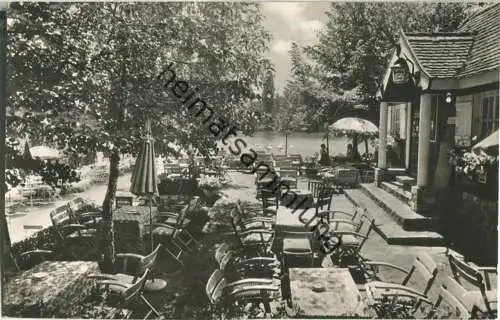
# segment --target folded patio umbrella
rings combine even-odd
[[[477,154],[478,154],[482,151],[490,155],[498,155],[499,151],[499,132],[498,130],[493,133],[472,147],[472,151]]]
[[[152,196],[158,193],[158,189],[156,179],[156,169],[155,160],[154,141],[151,135],[151,127],[149,119],[146,123],[146,138],[142,145],[140,152],[137,157],[134,168],[132,172],[130,192],[138,196],[149,196],[150,222],[151,250],[155,249],[154,248],[152,233]]]
[[[25,142],[23,153],[23,159],[28,160],[32,160],[32,155],[30,151],[29,145],[27,139]]]

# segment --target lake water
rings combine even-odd
[[[327,142],[323,139],[324,133],[310,133],[298,132],[288,135],[288,154],[300,154],[303,156],[311,156],[320,151],[320,145]],[[258,132],[250,137],[245,137],[248,147],[257,150],[267,150],[274,153],[280,153],[284,154],[285,138],[283,134],[272,132]],[[343,154],[345,155],[347,148],[347,144],[350,143],[351,139],[346,137],[329,137],[329,151],[331,156]],[[364,142],[358,146],[360,153],[364,153]],[[373,153],[373,148],[369,145],[369,151]]]

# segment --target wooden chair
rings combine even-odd
[[[353,212],[349,212],[337,210],[325,210],[319,211],[316,215],[320,218],[325,219],[329,225],[336,220],[338,221],[340,220],[359,221],[362,216],[367,216],[367,209],[362,207],[356,206]]]
[[[259,255],[264,255],[269,252],[271,247],[274,240],[274,231],[267,229],[253,229],[241,231],[237,226],[233,226],[233,230],[242,249],[242,250],[258,254]]]
[[[71,211],[71,214],[74,218],[76,223],[92,226],[96,226],[102,219],[102,213],[100,209],[92,202],[81,197],[77,197],[72,199],[67,203]]]
[[[464,299],[467,309],[471,311],[474,306],[480,312],[490,317],[496,317],[497,311],[497,292],[491,285],[490,274],[497,274],[497,270],[496,267],[479,267],[470,262],[466,262],[463,258],[455,254],[448,253],[448,259],[454,278],[462,287],[466,283],[473,288],[470,290],[465,289],[466,293]]]
[[[242,203],[239,199],[236,204],[236,207],[242,217],[246,222],[248,218],[249,219],[256,219],[275,224],[275,209],[265,210],[262,208],[262,204],[254,203]]]
[[[212,306],[217,306],[219,303],[227,301],[231,303],[247,303],[258,304],[263,303],[267,312],[270,312],[270,301],[273,300],[273,295],[279,292],[280,286],[273,283],[273,280],[269,279],[251,278],[228,283],[221,270],[217,269],[212,274],[208,280],[206,286],[206,294]]]
[[[436,300],[434,304],[426,316],[427,319],[436,319],[437,314],[441,315],[443,313],[444,318],[457,319],[472,319],[472,312],[466,306],[467,302],[463,299],[467,293],[465,289],[457,282],[451,277],[447,277],[446,281],[441,286],[440,291]],[[446,303],[448,312],[440,312],[439,313],[442,301]]]
[[[158,223],[153,225],[153,230],[152,235],[155,243],[162,243],[162,246],[165,250],[179,265],[184,266],[184,262],[188,254],[191,250],[184,245],[182,241],[179,241],[179,234],[184,231],[177,229],[171,225]],[[145,227],[149,228],[148,226]]]
[[[143,294],[143,289],[149,273],[148,269],[134,282],[130,283],[119,281],[112,277],[110,278],[106,278],[107,275],[100,275],[101,280],[96,281],[96,288],[99,289],[103,287],[109,295],[108,298],[108,303],[113,306],[121,308],[126,308],[129,304],[138,299],[142,301],[149,309],[147,315],[142,319],[147,319],[153,312],[157,317],[161,317],[160,313],[153,306],[146,298]],[[95,278],[95,275],[91,275],[90,278]]]
[[[374,227],[375,227],[375,220],[363,215],[359,222],[346,220],[340,221],[335,221],[338,225],[342,224],[346,226],[337,226],[336,230],[332,228],[329,232],[332,237],[339,239],[338,250],[335,255],[339,264],[342,265],[348,259],[358,261],[361,257],[360,252]]]
[[[96,250],[95,242],[96,240],[97,230],[86,225],[74,223],[74,219],[70,212],[71,211],[68,205],[64,205],[50,212],[50,217],[55,231],[59,238],[65,245],[65,249],[71,249],[74,245],[80,246],[82,245],[91,250],[87,250],[85,256],[94,253]],[[70,253],[75,257],[78,257],[74,251]]]
[[[26,270],[30,269],[36,265],[40,264],[40,263],[48,260],[52,260],[53,256],[53,252],[49,250],[45,250],[35,249],[36,250],[27,251],[20,254],[17,259],[17,264],[21,270]]]
[[[214,257],[219,266],[219,269],[227,276],[234,274],[239,278],[273,278],[278,272],[280,265],[278,260],[273,257],[250,257],[242,255],[242,251],[227,243],[223,243],[216,249]]]
[[[313,199],[315,200],[314,206],[316,209],[316,214],[326,206],[328,211],[329,209],[330,211],[334,190],[334,189],[327,185],[324,185],[319,189],[317,198]]]
[[[389,308],[389,312],[401,312],[405,314],[413,314],[421,304],[423,302],[428,302],[427,295],[433,284],[438,272],[437,265],[427,253],[423,252],[416,256],[413,264],[409,270],[399,266],[385,262],[371,261],[363,261],[363,268],[374,281],[368,282],[365,286],[367,297],[369,304],[380,316],[384,316]],[[381,279],[378,270],[381,266],[402,272],[405,276],[401,283],[398,284],[389,282],[377,281]],[[423,290],[416,289],[408,286],[410,280],[415,280],[423,285]],[[410,293],[420,298],[417,299],[408,299]],[[420,274],[420,278],[414,279],[416,271]]]
[[[275,167],[280,169],[281,170],[288,170],[292,169],[293,171],[294,167],[292,163],[292,160],[287,159],[283,159],[275,162]]]
[[[324,181],[318,180],[309,180],[308,183],[308,191],[310,191],[315,199],[317,199],[318,198],[320,194],[320,190],[327,188],[328,186]]]
[[[284,231],[283,236],[282,264],[284,268],[290,268],[290,263],[287,263],[291,258],[296,259],[310,259],[310,262],[308,262],[307,267],[314,267],[314,253],[313,238],[312,240],[313,232],[290,232]],[[296,267],[305,267],[302,264]]]
[[[272,230],[273,226],[273,222],[269,218],[261,217],[255,217],[243,219],[240,211],[236,207],[231,210],[231,221],[233,229],[237,229],[240,231],[245,231],[255,229],[265,229]]]
[[[196,209],[199,202],[199,197],[193,197],[188,204],[183,207],[180,213],[170,212],[165,211],[159,212],[156,218],[157,221],[156,226],[158,227],[163,224],[171,226],[178,230],[177,237],[178,241],[189,251],[193,251],[199,244],[192,234],[189,232],[188,228],[191,221],[188,217]]]
[[[269,213],[276,214],[278,209],[279,209],[279,195],[274,190],[262,189],[261,193],[262,207],[264,212]]]

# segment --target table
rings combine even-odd
[[[57,317],[66,318],[71,310],[72,306],[79,306],[90,293],[95,284],[95,280],[87,278],[87,275],[100,272],[97,262],[81,261],[47,261],[35,266],[31,269],[20,273],[15,276],[6,283],[3,289],[4,293],[4,299],[3,314],[8,316],[19,317]]]
[[[292,303],[298,306],[301,310],[300,317],[310,317],[314,318],[323,317],[333,318],[335,317],[344,318],[348,317],[355,318],[370,318],[369,306],[363,301],[355,283],[348,268],[289,268],[290,290]]]
[[[115,198],[116,209],[117,208],[124,206],[132,206],[133,204],[133,200],[135,197],[135,195],[130,192],[121,191],[117,191]]]
[[[113,221],[114,225],[113,229],[115,234],[115,244],[117,252],[140,253],[147,253],[148,246],[145,247],[143,239],[144,235],[150,231],[145,229],[145,227],[150,224],[150,210],[148,206],[122,206],[114,211],[113,216]],[[152,207],[152,212],[153,222],[158,212],[157,207]]]
[[[314,208],[314,198],[311,191],[299,189],[289,189],[286,193],[282,195],[282,199],[281,201],[284,206],[292,209],[297,208],[301,209],[308,208]]]
[[[276,217],[275,231],[279,234],[285,231],[289,231],[294,232],[299,231],[307,231],[313,226],[320,221],[318,218],[315,218],[316,208],[309,208],[299,209],[295,210],[284,206],[279,206]]]

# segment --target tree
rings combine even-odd
[[[314,61],[324,76],[320,79],[324,86],[341,93],[347,91],[355,91],[358,101],[367,102],[371,107],[375,106],[373,98],[387,65],[387,61],[397,41],[399,30],[415,32],[454,31],[465,18],[473,4],[461,3],[379,3],[357,2],[355,3],[332,3],[330,9],[327,13],[328,21],[325,29],[320,33],[318,42],[314,45],[306,48],[306,52]]]
[[[262,97],[263,113],[268,117],[266,123],[266,127],[269,127],[276,113],[274,106],[274,98],[275,94],[274,81],[274,74],[270,69],[267,73],[264,84],[262,93]]]
[[[78,3],[70,4],[22,3],[15,6],[12,13],[12,27],[9,31],[9,100],[8,121],[11,134],[29,132],[31,136],[43,136],[45,140],[72,154],[107,152],[110,156],[110,172],[107,191],[103,204],[103,225],[100,233],[103,270],[111,270],[114,264],[114,252],[112,226],[112,204],[115,198],[121,153],[136,154],[140,144],[145,120],[150,117],[157,152],[163,154],[171,153],[170,142],[186,147],[192,147],[206,154],[216,147],[216,139],[207,133],[207,123],[191,116],[187,108],[181,108],[177,97],[157,78],[169,63],[174,63],[178,80],[182,79],[210,104],[216,112],[244,133],[252,129],[253,114],[245,109],[255,97],[253,88],[262,87],[264,72],[269,69],[269,62],[262,56],[269,43],[269,35],[262,26],[262,17],[257,4],[229,3]]]

